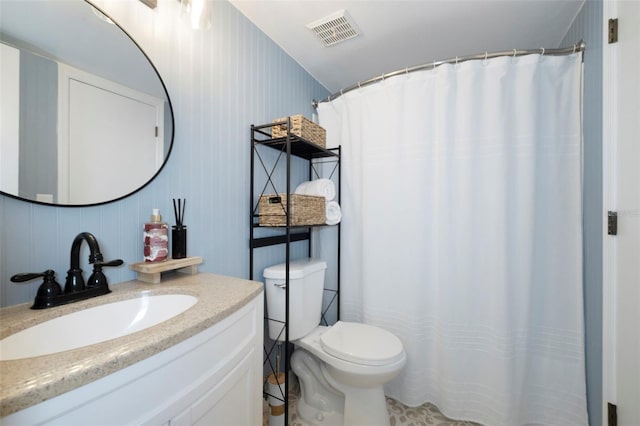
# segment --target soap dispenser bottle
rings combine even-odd
[[[144,262],[157,262],[166,261],[168,258],[168,224],[163,221],[158,209],[152,209],[152,213],[150,222],[144,224],[144,230],[143,234],[144,240]]]

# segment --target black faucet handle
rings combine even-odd
[[[103,267],[111,267],[123,265],[124,261],[120,259],[116,259],[108,262],[97,261],[93,263],[93,272],[90,277],[86,285],[93,288],[100,287],[108,289],[107,279],[102,270]]]
[[[54,270],[47,270],[41,273],[21,273],[13,275],[9,280],[15,283],[20,283],[32,280],[41,277],[54,278],[55,274]]]
[[[40,277],[44,277],[44,280],[38,289],[32,309],[41,309],[53,306],[53,299],[62,293],[62,289],[59,283],[55,279],[55,272],[52,270],[47,270],[41,273],[23,273],[14,275],[9,279],[13,282],[19,283],[31,280]]]
[[[94,269],[95,267],[95,266],[106,267],[111,267],[123,265],[124,261],[120,259],[116,259],[111,261],[105,262],[99,261],[101,262],[94,262]]]

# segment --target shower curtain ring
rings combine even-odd
[[[539,48],[541,49],[541,56],[544,56],[545,52],[545,48],[543,47]]]
[[[575,43],[573,47],[573,52],[571,53],[575,53],[576,51],[577,46]]]
[[[488,53],[489,52],[485,51],[484,65],[488,64],[487,63],[488,57]]]
[[[516,49],[513,49],[513,58],[515,58],[517,53]]]

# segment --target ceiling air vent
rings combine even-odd
[[[361,34],[358,29],[353,20],[346,10],[340,10],[328,16],[306,25],[318,38],[325,47],[331,46],[355,37]]]

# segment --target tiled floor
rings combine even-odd
[[[390,398],[387,398],[387,406],[390,417],[390,426],[479,426],[477,423],[453,420],[446,417],[432,404],[427,403],[419,407],[408,407]],[[310,426],[305,422],[297,415],[295,407],[299,396],[299,388],[295,385],[290,389],[289,406],[289,426]],[[268,426],[268,406],[265,401],[264,410],[263,425]],[[347,426],[358,426],[356,425],[344,425]]]

